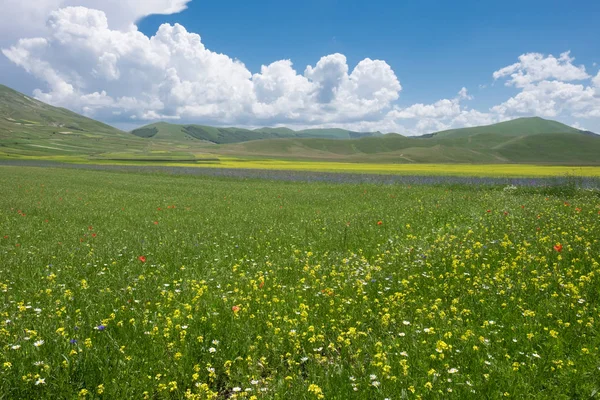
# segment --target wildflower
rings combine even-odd
[[[236,305],[234,305],[233,307],[232,305],[232,310],[234,313],[238,313],[240,311],[240,307]]]
[[[139,255],[138,260],[141,261],[143,263],[145,263],[147,259],[146,256],[142,256],[144,255],[140,256]]]
[[[561,252],[563,248],[562,244],[558,243],[553,247],[555,251],[560,252]]]
[[[77,342],[77,340],[75,339],[70,339],[70,344],[76,344]]]
[[[21,346],[19,345],[15,345],[11,346],[12,351],[13,350],[16,350],[20,349]]]
[[[318,385],[314,384],[310,384],[308,388],[308,391],[313,394],[318,398],[320,399],[324,398],[324,396],[322,392],[322,390]]]
[[[241,390],[241,388],[239,387],[236,387],[232,388],[232,391],[235,392],[240,392]]]
[[[37,347],[43,346],[42,345],[46,342],[43,340],[39,340],[35,342],[34,341],[34,346]]]
[[[383,223],[380,219],[377,223],[378,226],[382,225]]]
[[[41,385],[45,384],[45,378],[38,378],[35,383],[36,387],[37,385]]]
[[[458,369],[454,368],[452,368],[448,370],[448,373],[453,374],[458,372]]]
[[[214,347],[210,347],[208,351],[211,353],[215,353],[217,351]]]
[[[100,331],[104,331],[106,328],[106,326],[101,324],[102,325],[100,325],[94,328],[97,330]]]

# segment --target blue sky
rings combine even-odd
[[[419,102],[429,103],[453,95],[464,86],[477,95],[477,102],[484,106],[491,106],[513,92],[508,90],[478,90],[480,84],[493,84],[492,72],[515,61],[519,55],[531,52],[557,54],[570,50],[577,63],[583,63],[593,71],[598,70],[591,64],[600,60],[600,1],[526,1],[505,0],[500,3],[487,1],[405,1],[373,0],[369,1],[313,0],[286,2],[272,0],[256,2],[229,0],[205,2],[196,0],[190,3],[186,11],[171,16],[155,15],[143,19],[139,24],[139,29],[151,36],[161,23],[181,23],[189,30],[200,34],[207,47],[243,61],[252,72],[257,72],[262,64],[288,58],[300,69],[313,64],[323,55],[339,52],[347,56],[350,66],[367,57],[384,60],[395,70],[404,88],[398,104],[408,105]]]
[[[171,86],[168,98],[155,82],[168,78],[153,74],[152,87],[147,83],[131,84],[131,90],[122,93],[124,71],[132,65],[122,49],[97,49],[92,43],[82,50],[73,39],[70,49],[63,43],[52,43],[54,54],[37,58],[48,63],[79,96],[75,97],[59,93],[55,82],[43,73],[30,71],[34,58],[22,60],[13,52],[0,62],[0,70],[17,77],[11,86],[49,102],[68,107],[119,126],[133,126],[159,119],[217,124],[257,125],[327,126],[400,131],[411,134],[449,127],[499,121],[519,116],[538,115],[586,128],[600,130],[600,77],[595,85],[600,59],[600,1],[580,1],[574,6],[565,1],[416,1],[405,2],[376,0],[370,1],[308,0],[301,2],[262,1],[258,2],[179,0],[182,12],[173,12],[165,5],[150,9],[135,0],[122,0],[133,11],[129,21],[118,21],[122,26],[113,24],[123,13],[97,1],[98,7],[108,20],[108,28],[99,28],[93,43],[135,21],[140,32],[150,39],[163,24],[180,24],[188,34],[198,33],[204,47],[214,54],[220,53],[243,63],[248,71],[231,70],[232,78],[222,75],[223,85],[230,83],[231,97],[249,96],[244,79],[257,80],[247,74],[261,73],[261,66],[290,59],[296,73],[315,87],[332,86],[339,103],[307,105],[313,89],[303,87],[307,97],[301,100],[281,100],[275,109],[258,95],[241,110],[229,113],[221,110],[236,107],[218,97],[209,104],[188,96],[188,108],[181,97],[185,86],[196,92],[211,84],[197,77],[188,78],[187,87],[183,77],[193,75],[173,54],[168,62],[156,64],[176,70],[178,86]],[[342,87],[344,80],[358,82],[351,72],[364,59],[384,61],[391,70],[391,75],[384,65],[365,65],[364,73],[379,77],[377,82],[369,81],[369,93],[360,95]],[[518,62],[519,56],[539,52],[538,60],[518,68],[519,74],[532,77],[525,85],[510,81],[510,73],[494,80],[494,72]],[[117,54],[113,66],[120,81],[114,90],[110,78],[105,85],[98,81],[97,61],[106,53]],[[347,59],[329,60],[330,71],[338,67],[340,76],[305,75],[307,65],[319,70],[320,57],[342,53]],[[80,54],[90,53],[78,70],[57,60],[56,53],[69,53],[77,48]],[[48,15],[58,8],[91,3],[63,0],[43,0],[49,2]],[[71,12],[52,17],[54,21],[84,21]],[[278,96],[291,96],[297,91],[296,86],[277,87]],[[556,60],[566,51],[571,52],[554,66],[545,67],[551,54]],[[29,37],[57,37],[39,28]],[[574,77],[567,69],[585,67],[585,74]],[[343,110],[341,97],[354,99],[353,106]],[[130,97],[144,104],[137,107],[123,106]],[[534,77],[541,69],[556,68],[539,78]],[[16,39],[0,43],[4,50],[15,44]],[[393,94],[380,97],[374,94],[381,88]],[[154,101],[145,96],[153,90],[157,93]],[[352,111],[366,108],[368,112],[351,115]],[[96,70],[89,78],[81,71]],[[120,47],[115,38],[109,46]],[[216,73],[211,70],[198,73],[209,75]],[[271,88],[279,77],[268,81]],[[569,91],[569,99],[558,92]],[[504,103],[524,92],[510,104]],[[175,98],[179,104],[166,104]],[[464,87],[468,92],[456,95]],[[230,67],[219,64],[222,71]]]

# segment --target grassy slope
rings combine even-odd
[[[125,133],[107,125],[79,115],[68,110],[51,106],[0,85],[0,156],[9,157],[32,156],[88,157],[108,159],[192,159],[199,157],[222,155],[242,157],[258,157],[388,163],[401,162],[438,163],[531,163],[584,164],[600,164],[600,136],[583,132],[560,123],[539,118],[522,118],[493,125],[440,132],[429,137],[405,137],[397,134],[383,135],[376,132],[363,134],[340,129],[317,129],[296,131],[286,128],[263,128],[252,130],[237,128],[222,128],[194,125],[178,125],[159,122],[134,131],[138,136]]]
[[[273,157],[286,157],[312,159],[346,159],[359,162],[414,162],[437,163],[467,162],[484,163],[547,163],[570,164],[600,164],[600,136],[573,132],[567,133],[548,133],[517,136],[510,134],[484,132],[468,136],[461,135],[426,138],[413,138],[396,135],[386,135],[380,138],[365,138],[341,141],[322,139],[304,139],[272,140],[241,143],[222,147],[219,151],[235,155],[253,155]]]
[[[0,131],[9,131],[16,132],[35,128],[56,131],[94,132],[96,134],[115,136],[125,136],[125,133],[108,125],[80,115],[63,108],[54,107],[13,90],[0,84]]]
[[[532,135],[548,133],[580,133],[581,131],[556,121],[548,120],[537,117],[531,118],[520,118],[495,124],[485,126],[448,130],[435,133],[433,137],[440,138],[444,138],[453,137],[451,138],[468,137],[483,134],[500,134],[504,136],[517,136]]]
[[[154,140],[150,142],[105,124],[80,115],[65,109],[51,106],[0,84],[0,157],[41,157],[66,158],[83,157],[117,159],[168,159],[187,160],[194,159],[197,149],[191,149],[180,143],[178,137],[175,143],[167,141],[176,137],[175,132],[169,137],[165,134],[165,140]]]

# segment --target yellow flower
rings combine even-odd
[[[102,384],[98,385],[97,390],[97,394],[103,394],[104,390],[104,386],[105,385]]]
[[[322,390],[318,385],[314,384],[310,384],[308,388],[308,391],[313,394],[319,399],[325,398],[322,392]]]

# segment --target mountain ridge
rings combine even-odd
[[[380,163],[526,163],[588,165],[600,165],[600,136],[558,122],[537,117],[522,118],[484,126],[448,130],[415,137],[375,132],[356,132],[337,128],[295,130],[285,127],[264,127],[255,129],[214,127],[194,124],[182,125],[158,122],[135,129],[137,135],[119,130],[108,125],[80,115],[66,109],[54,107],[4,86],[0,85],[0,157],[85,157],[92,159],[123,161],[175,161],[218,160],[223,157],[359,162]]]

